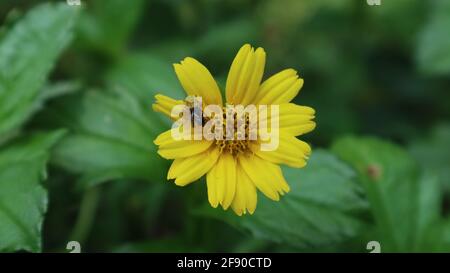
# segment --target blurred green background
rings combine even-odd
[[[0,8],[0,251],[67,252],[66,245],[71,240],[79,241],[84,252],[370,252],[366,248],[368,241],[379,241],[383,252],[450,252],[450,144],[450,1],[381,0],[381,6],[371,6],[362,0],[91,0],[81,0],[82,6],[69,6],[65,1],[1,0]],[[204,179],[181,189],[165,179],[169,163],[157,155],[153,139],[170,126],[169,120],[151,110],[154,94],[159,93],[182,99],[183,93],[171,66],[186,56],[194,57],[208,67],[223,89],[228,70],[236,52],[245,43],[264,47],[267,53],[266,77],[285,68],[297,69],[306,82],[295,102],[316,108],[317,129],[302,138],[313,145],[313,154],[307,167],[299,170],[283,168],[292,189],[280,202],[268,201],[262,194],[258,194],[258,206],[254,215],[241,217],[209,207]]]

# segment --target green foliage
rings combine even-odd
[[[382,252],[450,252],[449,184],[449,106],[450,44],[449,40],[450,12],[448,1],[384,1],[380,7],[368,6],[364,1],[286,0],[281,6],[278,0],[256,1],[197,1],[85,0],[81,7],[37,1],[2,0],[0,4],[1,27],[0,32],[0,251],[64,251],[68,240],[80,240],[83,251],[116,252],[250,252],[315,251],[366,252],[367,241],[380,240]],[[153,140],[170,126],[170,120],[150,108],[157,93],[181,99],[185,96],[171,65],[188,56],[196,58],[208,67],[222,88],[235,52],[246,42],[264,47],[267,53],[266,77],[285,68],[295,68],[306,81],[302,91],[294,102],[315,108],[318,128],[301,138],[313,144],[313,152],[307,166],[301,169],[282,168],[292,190],[275,203],[259,193],[257,209],[253,215],[239,216],[208,206],[204,179],[183,188],[165,180],[170,162],[158,156]],[[342,136],[366,134],[373,137]]]
[[[145,105],[149,108],[154,99],[154,95],[159,93],[178,99],[183,99],[184,93],[173,71],[172,64],[158,57],[151,54],[140,53],[136,53],[129,56],[112,69],[107,76],[107,80],[109,89],[114,90],[118,89],[124,91],[129,92]]]
[[[448,34],[448,30],[450,27],[450,4],[444,0],[439,0],[434,2],[433,10],[430,21],[425,25],[421,33],[417,49],[417,58],[418,64],[422,71],[426,72],[428,74],[446,74],[450,73],[450,37]]]
[[[446,191],[450,189],[450,168],[449,170],[450,162],[450,126],[446,123],[432,129],[431,135],[427,139],[415,140],[411,143],[409,149],[411,153],[422,166],[439,176],[439,179]]]
[[[152,141],[158,134],[159,120],[151,114],[150,109],[142,107],[137,100],[128,93],[107,94],[100,91],[89,91],[81,97],[77,96],[65,99],[51,106],[48,113],[58,125],[71,129],[72,133],[61,141],[55,149],[53,160],[55,164],[63,167],[70,171],[82,174],[81,183],[83,187],[90,186],[108,180],[120,178],[136,178],[161,182],[165,177],[160,170],[165,169],[166,164],[156,153],[156,147]]]
[[[129,0],[125,1],[119,0],[97,0],[92,2],[88,11],[82,14],[79,24],[79,34],[81,41],[91,48],[116,56],[121,53],[143,10],[146,1],[142,0]]]
[[[8,147],[0,149],[0,251],[9,251],[26,250],[35,252],[40,251],[42,246],[41,239],[41,230],[48,201],[47,193],[41,183],[46,177],[46,163],[49,157],[49,150],[61,137],[65,133],[62,131],[58,131],[51,133],[43,133],[23,138],[12,143]]]
[[[375,233],[376,238],[380,240],[385,252],[425,251],[422,247],[424,238],[427,234],[428,229],[439,220],[440,213],[441,197],[438,180],[434,176],[427,174],[420,174],[414,161],[403,149],[391,143],[372,138],[365,138],[347,137],[339,140],[334,144],[332,150],[356,169],[360,180],[365,189],[366,194],[371,206],[371,210],[377,226]]]
[[[31,11],[9,31],[5,35],[0,41],[0,143],[9,140],[29,117],[40,108],[45,100],[58,95],[57,90],[40,93],[48,75],[62,51],[67,46],[73,35],[72,30],[77,13],[64,5],[58,5],[44,4]],[[49,150],[63,135],[62,130],[46,134],[38,134],[28,137],[22,137],[6,143],[0,149],[0,251],[9,251],[25,250],[37,252],[41,250],[41,230],[45,212],[47,208],[47,193],[40,182],[46,178],[46,163],[49,157]]]
[[[257,208],[253,215],[240,217],[231,213],[227,215],[216,215],[216,217],[225,219],[239,228],[250,231],[254,236],[279,243],[285,244],[304,249],[309,247],[318,248],[341,242],[357,235],[363,225],[362,221],[356,217],[357,211],[361,212],[368,207],[361,195],[361,189],[355,179],[355,172],[350,168],[331,154],[323,150],[317,150],[311,157],[307,168],[303,170],[288,168],[283,169],[285,177],[290,184],[291,191],[287,194],[276,204],[259,193]],[[208,213],[215,215],[213,211]]]
[[[71,39],[73,34],[72,30],[74,23],[76,12],[65,5],[55,5],[45,4],[31,11],[0,40],[0,136],[19,128],[24,121],[36,110],[40,98],[38,92],[45,82],[47,76],[62,51],[67,45]]]

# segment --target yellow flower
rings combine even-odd
[[[298,94],[304,82],[293,69],[286,69],[274,75],[261,83],[265,66],[266,52],[261,48],[255,49],[246,43],[239,51],[232,63],[226,83],[226,105],[279,105],[279,147],[271,152],[260,149],[262,140],[177,140],[172,137],[171,129],[159,135],[154,142],[158,147],[158,152],[163,158],[174,160],[168,172],[167,179],[175,179],[175,185],[185,186],[197,180],[206,174],[208,199],[212,207],[220,205],[225,209],[231,207],[237,215],[241,215],[247,212],[251,214],[255,211],[257,203],[257,189],[269,198],[276,201],[290,189],[278,164],[283,164],[297,168],[304,167],[311,152],[310,146],[296,137],[311,131],[315,128],[314,118],[315,110],[309,107],[297,105],[289,102]],[[217,84],[207,68],[193,58],[188,57],[174,66],[177,77],[188,96],[200,96],[204,105],[223,105],[221,93]],[[189,104],[187,100],[177,100],[158,94],[153,109],[174,119],[178,117],[170,117],[173,106]]]

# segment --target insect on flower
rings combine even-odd
[[[159,135],[154,142],[158,147],[158,152],[162,157],[173,161],[167,175],[167,179],[175,179],[175,184],[185,186],[206,175],[208,199],[212,207],[216,207],[220,204],[224,209],[232,208],[236,214],[241,215],[247,212],[251,214],[255,211],[257,203],[257,189],[269,198],[276,201],[290,189],[284,178],[279,163],[296,168],[303,168],[311,152],[310,146],[296,137],[309,132],[315,128],[314,116],[315,112],[312,108],[291,103],[292,99],[298,94],[304,82],[294,69],[286,69],[272,76],[261,83],[265,66],[266,52],[261,48],[255,49],[247,44],[240,49],[232,63],[226,83],[226,102],[224,106],[219,87],[206,67],[193,58],[188,57],[174,66],[176,74],[188,97],[183,100],[176,100],[160,94],[155,96],[156,100],[153,109],[166,115],[175,120],[181,117],[173,114],[173,109],[180,106],[188,110],[188,123],[175,129],[187,130],[197,126],[204,135],[208,123],[218,117],[221,124],[213,123],[212,129],[220,132],[225,131],[226,137],[202,138],[198,139],[187,138],[177,139],[173,137],[174,128]],[[266,111],[259,111],[252,123],[252,115],[245,111],[240,115],[235,111],[229,111],[233,106],[242,106],[249,110],[251,105],[256,109],[266,109]],[[215,106],[219,111],[209,115],[201,112],[207,110],[209,106]],[[276,149],[263,149],[264,145],[273,141],[277,142]],[[277,124],[269,130],[263,126],[255,128],[252,124],[268,124]],[[257,139],[250,138],[252,127],[256,129]],[[195,98],[200,98],[202,102],[199,107]]]

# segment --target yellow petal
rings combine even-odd
[[[210,147],[213,142],[205,140],[177,140],[172,137],[172,129],[167,131],[160,134],[153,142],[160,147],[158,147],[158,152],[163,158],[170,159],[180,158],[192,156],[200,153],[206,151]]]
[[[281,133],[279,137],[279,145],[277,149],[273,151],[261,151],[260,146],[255,144],[251,146],[252,151],[257,155],[263,159],[271,162],[277,164],[285,164],[291,167],[300,168],[306,166],[306,161],[311,152],[310,146],[305,142],[298,139],[294,136],[285,133]]]
[[[285,132],[289,133],[295,136],[301,135],[307,133],[311,131],[316,127],[316,122],[312,121],[315,117],[315,113],[314,109],[310,107],[297,105],[292,103],[286,103],[284,104],[280,104],[279,113],[280,113],[279,120],[280,129]]]
[[[279,195],[282,195],[290,190],[289,186],[285,180],[282,174],[281,169],[279,166],[264,160],[257,156],[252,154],[246,154],[239,156],[239,163],[242,167],[245,172],[257,188],[270,199],[277,201],[279,200]]]
[[[245,44],[245,45],[241,47],[233,61],[231,66],[229,72],[226,83],[226,98],[227,102],[232,104],[233,102],[233,97],[234,97],[236,93],[241,71],[244,64],[248,56],[252,50],[252,48],[249,44]]]
[[[256,49],[256,52],[249,44],[245,44],[239,51],[231,65],[226,84],[226,97],[229,104],[237,105],[239,104],[246,105],[252,102],[259,88],[264,71],[266,56],[264,49],[260,48]]]
[[[216,105],[222,105],[222,99],[220,91],[216,82],[212,76],[208,69],[199,62],[193,58],[187,57],[179,64],[174,64],[174,68],[178,78],[181,84],[188,95],[197,96],[202,97],[203,103],[205,105],[213,104]]]
[[[284,103],[279,105],[279,128],[280,130],[295,136],[301,135],[307,133],[311,131],[315,128],[316,124],[313,120],[315,112],[313,108],[310,107],[297,105],[293,103]],[[270,114],[270,107],[267,115],[261,116],[258,118],[265,123],[270,130],[272,120]]]
[[[257,93],[257,95],[254,101],[255,104],[260,104],[265,105],[287,103],[291,101],[298,93],[303,85],[303,79],[299,78],[296,71],[292,69],[286,69],[274,75],[262,83]]]
[[[217,193],[218,189],[218,184],[216,180],[217,173],[216,175],[217,170],[214,166],[207,174],[206,181],[207,179],[207,186],[208,200],[212,207],[216,208],[218,206],[219,202],[219,198]]]
[[[248,176],[244,171],[238,163],[237,168],[237,174],[236,191],[234,199],[231,206],[235,213],[240,216],[248,211],[251,215],[255,211],[257,203],[257,195],[255,186]]]
[[[179,117],[172,117],[171,114],[173,108],[177,105],[183,105],[185,101],[180,100],[176,100],[169,97],[160,94],[156,94],[158,95],[155,95],[156,102],[152,105],[153,110],[157,112],[160,112],[164,114],[172,119],[175,119]]]
[[[207,178],[208,198],[211,206],[216,207],[220,203],[224,209],[228,208],[233,200],[235,195],[236,185],[236,161],[234,157],[228,153],[222,153],[217,161],[217,162],[207,174]]]
[[[175,184],[179,186],[185,186],[192,182],[196,181],[209,171],[216,162],[218,158],[220,153],[218,147],[214,147],[204,152],[190,157],[182,158],[178,158],[174,160],[169,170],[168,175],[168,179],[175,179]]]

